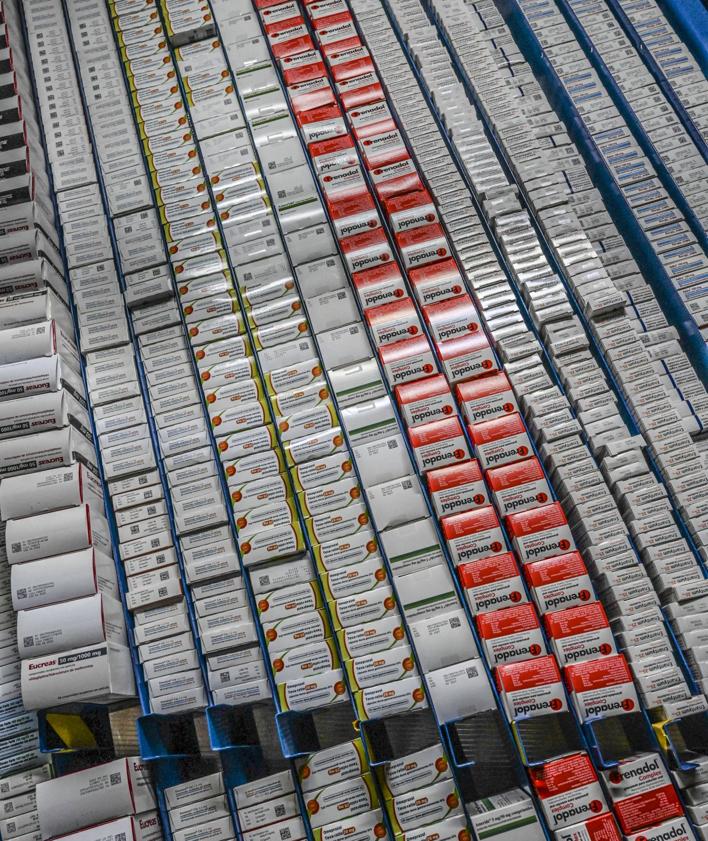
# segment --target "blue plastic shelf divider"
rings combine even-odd
[[[699,64],[704,74],[708,75],[708,9],[705,4],[705,0],[657,0],[659,5],[670,20],[681,38],[691,50]]]

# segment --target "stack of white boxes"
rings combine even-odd
[[[173,841],[229,841],[235,837],[235,830],[224,790],[224,783],[222,773],[218,772],[202,777],[198,777],[165,789],[164,795],[168,818]]]
[[[9,691],[20,675],[11,651],[22,660],[22,696],[25,709],[38,709],[56,701],[93,700],[106,702],[133,696],[134,684],[108,526],[106,522],[84,386],[56,232],[37,114],[34,110],[28,64],[21,45],[21,23],[12,5],[3,5],[7,28],[15,34],[12,57],[17,95],[16,121],[7,124],[8,136],[26,139],[12,153],[19,173],[5,183],[14,190],[3,211],[6,275],[0,311],[2,379],[2,451],[0,516],[3,522],[3,548],[6,655],[2,667],[15,678],[6,684],[5,704],[8,710],[13,697]],[[39,760],[36,732],[24,735],[25,766]],[[90,661],[79,683],[71,678],[75,663]],[[15,636],[12,608],[18,612],[16,647],[8,635]],[[32,731],[34,717],[24,713],[25,729]],[[12,744],[8,742],[8,770],[12,770]],[[43,668],[33,669],[39,657]]]
[[[159,841],[163,836],[152,783],[146,766],[139,757],[130,756],[94,766],[40,783],[36,786],[36,805],[39,827],[38,839],[45,841],[61,836],[72,841],[127,841]]]

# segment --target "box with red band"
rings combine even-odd
[[[513,463],[531,457],[534,452],[523,420],[518,413],[514,413],[490,420],[477,423],[469,426],[469,432],[478,458],[484,470],[495,467]]]
[[[415,295],[421,306],[425,306],[459,296],[465,291],[464,281],[454,260],[450,259],[445,259],[438,262],[410,270],[408,276]]]
[[[395,237],[400,250],[404,267],[409,270],[451,257],[450,245],[442,228],[438,223],[434,223],[397,233]],[[422,189],[422,185],[418,180],[418,186],[412,186],[408,189]]]
[[[454,415],[456,411],[456,405],[448,383],[443,374],[438,374],[425,379],[395,387],[395,395],[399,408],[407,426],[411,427],[436,420],[445,419]]]
[[[366,310],[379,305],[402,300],[408,296],[403,277],[396,263],[392,262],[362,272],[358,272],[352,275],[352,281],[360,300],[363,309]]]
[[[374,70],[374,64],[368,49],[359,44],[328,51],[327,61],[333,80],[338,82],[370,72]]]
[[[490,668],[507,663],[530,660],[548,654],[536,610],[531,603],[521,605],[481,614],[476,617],[477,627]]]
[[[564,512],[560,503],[554,502],[531,510],[509,515],[506,519],[506,524],[521,562],[525,563],[568,552],[575,549],[575,543]]]
[[[476,333],[482,329],[478,311],[469,295],[465,293],[457,297],[424,306],[424,315],[434,341],[441,342]]]
[[[458,575],[472,612],[475,615],[521,604],[528,602],[524,585],[513,552],[464,563],[457,568]]]
[[[386,375],[388,383],[392,387],[400,383],[411,382],[429,376],[438,370],[434,354],[426,336],[422,335],[383,346],[378,349],[378,354]]]
[[[431,470],[425,475],[432,503],[439,518],[488,505],[490,502],[480,466],[476,460],[472,459],[461,464]]]
[[[503,516],[535,508],[550,502],[551,498],[551,491],[538,458],[534,457],[529,459],[509,465],[489,469],[485,476],[492,492],[498,509]]]
[[[497,666],[496,677],[503,702],[510,720],[525,717],[533,717],[563,712],[568,709],[565,690],[557,663],[553,654],[534,659]]]
[[[441,521],[442,530],[454,562],[456,566],[469,561],[503,553],[507,550],[505,538],[495,511],[491,505],[446,517]]]
[[[384,208],[388,217],[391,230],[396,234],[427,225],[439,223],[439,216],[435,203],[426,188],[390,198],[384,201]],[[366,149],[366,141],[361,145],[368,162],[370,151]]]
[[[331,171],[356,164],[358,160],[354,143],[349,134],[310,144],[309,151],[312,161],[319,175]]]
[[[356,195],[340,198],[328,204],[328,209],[337,239],[341,241],[350,237],[376,230],[381,228],[381,219],[371,196],[367,191]],[[395,266],[395,263],[387,263],[386,266]]]
[[[580,554],[575,552],[547,558],[526,565],[524,570],[528,584],[532,589],[534,600],[542,615],[555,611],[595,601],[594,590],[585,565]]]
[[[355,235],[342,240],[340,244],[344,257],[350,272],[355,273],[388,263],[393,260],[392,250],[385,233],[383,229],[379,228],[368,232]]]
[[[530,770],[531,781],[536,792],[540,799],[542,808],[550,827],[554,831],[580,822],[608,811],[606,801],[596,773],[588,756],[584,753],[577,753],[544,764]]]
[[[484,333],[480,331],[473,334],[442,342],[435,342],[436,349],[446,375],[449,381],[456,384],[478,377],[483,374],[490,373],[498,368],[496,357]]]
[[[366,309],[365,316],[375,343],[377,347],[420,335],[424,332],[414,303],[410,297]]]
[[[423,472],[438,467],[460,463],[470,458],[467,442],[460,421],[456,416],[447,419],[430,422],[408,429],[408,436],[419,470]]]
[[[505,373],[496,371],[485,376],[481,376],[467,382],[461,383],[457,386],[457,394],[465,419],[470,425],[483,421],[511,414],[520,411],[510,383]]]
[[[554,837],[555,841],[622,841],[622,836],[614,818],[610,813],[606,813],[589,819],[580,823],[569,826],[555,832]]]
[[[552,646],[557,655],[560,667],[589,660],[610,656],[616,653],[615,643],[604,608],[598,601],[589,604],[547,614],[544,620]]]
[[[600,716],[605,717],[635,712],[640,709],[635,686],[627,663],[623,655],[616,655],[567,666],[565,674],[572,698],[581,720]]]

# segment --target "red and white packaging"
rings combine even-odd
[[[422,226],[396,234],[396,240],[400,250],[404,267],[409,270],[451,257],[450,247],[442,227],[438,223]],[[413,187],[409,189],[422,189],[422,183],[418,188]]]
[[[313,79],[318,78],[326,77],[327,71],[319,50],[314,49],[309,51],[295,55],[286,57],[280,62],[284,83],[289,86]]]
[[[389,263],[393,260],[391,248],[383,229],[380,228],[341,240],[340,245],[350,272],[355,273]]]
[[[509,515],[506,520],[506,524],[522,564],[575,550],[575,543],[561,504],[554,502],[531,510]]]
[[[397,127],[386,101],[382,100],[347,112],[347,117],[350,123],[356,141],[361,141],[367,137],[393,130]]]
[[[469,432],[474,445],[476,454],[484,470],[494,467],[509,464],[528,458],[533,455],[533,449],[523,420],[518,413],[477,423],[469,426]]]
[[[496,670],[496,677],[503,702],[510,720],[559,713],[568,709],[565,691],[560,672],[555,658],[551,655],[534,659],[500,666]]]
[[[400,131],[395,129],[372,135],[360,141],[359,146],[366,165],[369,170],[403,159],[408,156],[407,149]],[[388,212],[385,202],[386,213]]]
[[[553,831],[582,822],[607,811],[606,801],[595,771],[586,753],[576,753],[544,764],[529,770],[533,786],[540,799],[542,808],[550,827]]]
[[[505,373],[499,371],[457,385],[457,395],[466,421],[471,425],[494,418],[512,414],[519,411],[518,405],[510,383]]]
[[[601,772],[611,801],[633,796],[670,784],[671,780],[661,757],[656,753],[642,753],[642,754],[620,761],[618,765]]]
[[[331,74],[335,82],[341,82],[348,78],[355,77],[374,70],[374,64],[368,49],[360,44],[342,49],[333,50],[328,53],[327,59]]]
[[[342,113],[338,105],[334,104],[320,108],[309,110],[296,115],[296,119],[303,132],[305,138],[308,145],[314,143],[346,135],[346,127]]]
[[[643,793],[628,797],[615,799],[613,803],[613,809],[622,830],[627,837],[643,828],[684,816],[684,811],[673,784],[657,787]]]
[[[536,457],[512,464],[491,469],[486,472],[486,478],[494,497],[498,509],[503,517],[520,511],[524,511],[544,505],[551,500],[551,492],[542,467]]]
[[[485,506],[490,503],[479,463],[474,458],[461,464],[431,470],[426,475],[427,484],[435,511],[439,518]]]
[[[458,575],[473,614],[477,615],[528,602],[523,582],[513,554],[511,552],[465,563],[457,568]]]
[[[377,347],[420,335],[424,332],[415,305],[411,298],[407,297],[400,300],[367,309],[365,315],[368,324]]]
[[[466,562],[504,553],[507,548],[503,532],[493,506],[485,506],[480,508],[443,518],[441,522],[442,530],[456,567]]]
[[[476,333],[481,330],[480,318],[477,309],[469,295],[466,293],[458,297],[426,305],[424,312],[432,336],[435,341],[441,342]]]
[[[381,221],[378,211],[370,194],[366,192],[344,198],[328,204],[328,208],[337,239],[340,241],[346,238],[381,228]]]
[[[360,43],[351,14],[347,11],[315,19],[313,23],[317,40],[326,56],[329,51],[335,51],[342,48],[345,44],[352,46],[356,43]]]
[[[464,281],[455,261],[451,259],[446,259],[420,268],[409,270],[408,275],[414,293],[421,306],[425,306],[459,296],[465,291]],[[401,199],[407,198],[404,195]]]
[[[268,38],[275,60],[281,60],[292,55],[313,49],[314,45],[304,22],[298,24],[294,18],[292,22],[288,22],[288,26],[268,34]]]
[[[382,304],[390,303],[407,298],[407,293],[403,277],[396,263],[392,262],[361,272],[355,273],[351,278],[364,311]]]
[[[541,615],[570,607],[588,603],[595,600],[594,590],[582,557],[577,551],[537,561],[526,566],[524,570],[527,581],[532,589],[533,597]]]
[[[554,833],[554,841],[622,841],[622,836],[613,815],[608,812],[583,822],[566,827]]]
[[[392,231],[396,234],[427,225],[439,223],[439,216],[435,203],[427,190],[423,189],[390,198],[383,203],[389,222]],[[367,141],[363,141],[362,148],[368,161],[370,152],[366,148]]]
[[[367,73],[342,80],[336,84],[341,103],[346,111],[380,100],[385,97],[382,86],[374,70]]]
[[[370,170],[371,179],[373,183],[373,187],[380,201],[384,200],[393,196],[423,189],[423,184],[418,173],[416,165],[409,156],[403,159],[376,166]],[[402,255],[405,265],[406,257],[405,251]]]
[[[470,458],[470,454],[461,424],[457,416],[447,419],[430,422],[408,429],[408,436],[419,470],[423,472],[438,467],[460,463]]]
[[[551,613],[545,616],[546,629],[561,667],[616,654],[615,642],[603,607],[598,601],[589,604]]]
[[[329,81],[325,76],[295,83],[286,89],[294,112],[298,114],[311,109],[336,103],[334,92]]]
[[[319,176],[319,181],[328,206],[336,202],[368,194],[368,189],[361,166],[357,164],[329,171]]]
[[[313,163],[318,174],[323,175],[336,170],[354,165],[359,161],[353,141],[349,135],[343,135],[338,137],[314,143],[309,146],[309,152]]]
[[[279,14],[276,7],[272,7],[262,11],[260,15],[263,22],[266,34],[271,44],[275,44],[282,43],[307,33],[307,28],[303,16],[297,11],[293,14],[289,13],[293,10],[288,10],[287,16],[284,17]]]
[[[379,358],[384,368],[388,383],[392,387],[401,383],[411,382],[430,375],[438,370],[434,354],[426,336],[425,335],[383,346],[378,349]]]
[[[456,384],[495,370],[498,366],[493,352],[486,337],[481,330],[476,333],[443,342],[436,342],[435,345],[445,373],[449,381]]]
[[[456,406],[452,393],[445,377],[441,373],[425,379],[395,387],[395,394],[399,408],[408,427],[412,427],[436,420],[445,419],[455,414]]]
[[[546,655],[547,651],[536,611],[531,603],[521,605],[478,615],[476,619],[478,629],[490,668],[508,663],[528,660]]]
[[[259,6],[259,14],[263,23],[266,33],[269,34],[280,31],[282,29],[304,22],[304,18],[300,13],[299,7],[295,4],[284,3],[280,2],[265,6]]]
[[[629,834],[624,836],[625,841],[694,841],[695,836],[686,818],[682,817],[674,820],[665,822],[657,826],[646,828],[636,833]]]
[[[565,674],[574,704],[582,721],[599,716],[605,717],[634,712],[640,708],[636,691],[628,665],[623,655],[616,655],[567,666]]]

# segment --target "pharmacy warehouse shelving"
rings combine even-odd
[[[708,839],[708,154],[707,8],[695,0],[0,0],[0,841],[651,841]]]

